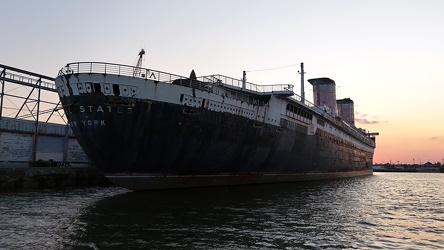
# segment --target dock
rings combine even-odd
[[[76,139],[67,121],[59,100],[56,87],[54,82],[54,78],[25,70],[0,64],[0,190],[36,188],[54,188],[74,186],[97,185],[105,185],[109,183],[106,179],[91,163]]]
[[[71,168],[49,167],[29,167],[27,168],[0,168],[0,191],[10,190],[25,189],[63,188],[74,187],[95,186],[110,185],[110,182],[95,168]]]

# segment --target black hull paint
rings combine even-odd
[[[145,175],[141,174],[129,175],[107,175],[106,177],[118,186],[129,187],[134,190],[182,188],[196,187],[219,186],[239,185],[272,183],[304,181],[325,180],[369,175],[373,175],[372,169],[364,169],[366,170],[349,171],[345,172],[309,173],[268,174],[254,173],[229,174],[197,175]]]
[[[293,130],[268,124],[232,114],[212,111],[204,108],[196,108],[161,102],[103,95],[102,93],[62,97],[62,101],[71,126],[80,144],[94,165],[100,169],[110,180],[119,185],[131,189],[147,189],[201,186],[247,184],[332,178],[359,175],[372,174],[372,153],[342,144],[337,138],[319,129],[314,135],[309,135],[304,131]]]

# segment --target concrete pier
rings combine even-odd
[[[27,168],[0,168],[0,191],[19,189],[30,189],[53,188],[61,188],[79,186],[87,186],[110,185],[110,182],[95,168],[70,168],[48,167],[31,167]]]

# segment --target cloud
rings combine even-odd
[[[387,121],[371,120],[369,120],[365,117],[367,117],[367,114],[361,113],[355,111],[355,121],[356,123],[365,124],[378,124],[383,122],[387,123]]]
[[[367,115],[368,114],[363,114],[359,112],[355,111],[355,115],[357,116],[366,117]]]
[[[437,136],[433,136],[435,137],[431,137],[430,140],[433,140],[431,141],[439,139],[441,137]]]
[[[381,122],[379,121],[374,121],[376,120],[370,121],[368,120],[364,118],[364,119],[359,118],[355,118],[355,122],[362,124],[377,124]]]

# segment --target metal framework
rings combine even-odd
[[[40,121],[59,123],[66,124],[65,115],[58,99],[56,85],[55,87],[54,78],[16,68],[0,64],[0,83],[1,87],[0,98],[0,120],[4,117],[10,117],[19,119],[36,120],[36,128]]]
[[[57,90],[54,82],[54,78],[35,73],[12,67],[0,64],[0,82],[1,86],[0,99],[0,124],[3,118],[9,117],[12,118],[30,120],[34,120],[33,147],[32,162],[36,161],[36,149],[39,136],[39,123],[43,121],[56,123],[67,124],[63,110],[60,106],[60,102],[57,95]],[[58,114],[59,119],[55,119],[57,116],[53,114]],[[9,113],[4,113],[9,111]]]

